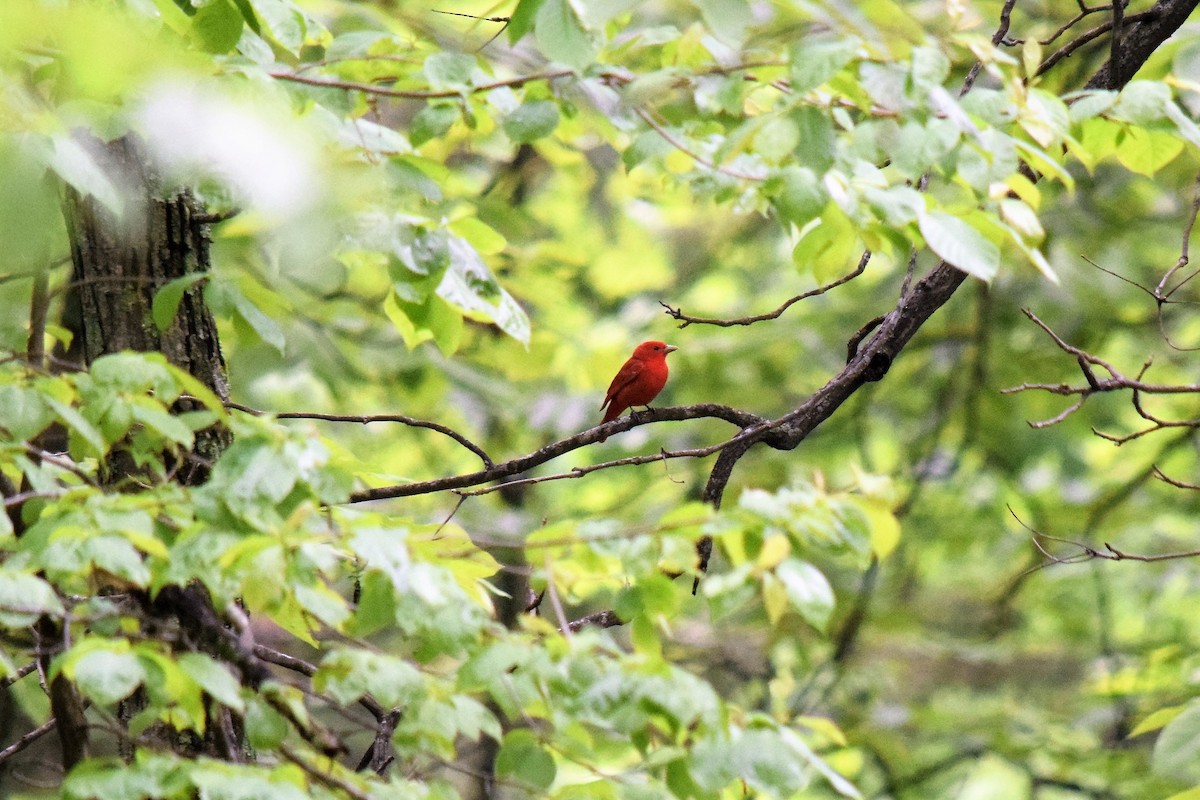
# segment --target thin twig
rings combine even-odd
[[[264,661],[293,671],[311,678],[316,672],[318,668],[309,662],[286,653],[256,643],[253,648],[254,655]],[[371,695],[364,695],[358,702],[375,717],[377,721],[383,719],[387,712]]]
[[[1047,38],[1039,40],[1039,44],[1045,46],[1051,44],[1059,38],[1071,28],[1083,20],[1090,14],[1102,12],[1111,10],[1112,6],[1087,7],[1083,3],[1079,3],[1080,9],[1078,14],[1069,21],[1061,26],[1052,34]]]
[[[586,627],[592,626],[602,628],[617,627],[625,624],[615,612],[611,610],[603,610],[605,611],[596,612],[574,621],[570,622],[567,627],[573,632],[577,632]]]
[[[634,109],[636,114],[653,130],[667,142],[702,166],[712,171],[718,172],[738,179],[759,182],[765,180],[766,175],[751,174],[719,164],[697,153],[653,118],[649,112],[640,107]]]
[[[550,81],[576,75],[575,70],[565,68],[535,74],[499,80],[477,85],[464,90],[453,89],[439,90],[401,90],[342,80],[310,77],[290,72],[273,72],[269,75],[276,79],[325,88],[333,88],[380,96],[413,99],[460,98],[464,93],[473,94],[481,93],[504,87],[520,87],[527,83],[538,81]],[[601,76],[607,80],[619,81],[621,77],[614,75]]]
[[[864,272],[871,257],[871,251],[865,251],[854,270],[831,282],[809,291],[792,297],[771,312],[757,315],[730,319],[696,317],[682,313],[680,308],[673,307],[659,299],[659,303],[670,317],[680,322],[680,329],[692,324],[703,324],[721,327],[746,326],[759,322],[776,319],[797,302],[823,294],[852,280]]]
[[[1167,476],[1156,464],[1152,469],[1154,476],[1160,480],[1174,487],[1189,490],[1200,490],[1200,484],[1188,483]]]
[[[0,751],[0,766],[28,747],[40,738],[56,728],[57,721],[54,717],[46,722],[25,734],[7,747]]]
[[[646,424],[665,421],[678,421],[705,418],[718,418],[758,435],[768,434],[775,426],[772,421],[754,414],[718,404],[699,404],[691,406],[652,408],[632,414],[544,446],[533,452],[495,465],[480,471],[407,484],[381,487],[355,492],[350,499],[352,503],[411,496],[478,486],[518,475],[568,453],[618,433]],[[668,457],[702,457],[719,451],[730,443],[725,442],[706,448],[618,460],[600,468],[658,461]],[[767,435],[765,439],[769,445],[774,441]]]
[[[1011,23],[1011,16],[1016,0],[1006,0],[1001,10],[997,29],[991,39],[993,46],[997,46],[1006,41]],[[964,96],[971,91],[983,65],[981,61],[976,61],[970,69],[959,92],[960,97]]]
[[[1039,66],[1035,74],[1037,77],[1042,75],[1063,59],[1072,55],[1075,51],[1111,30],[1113,26],[1111,19],[1082,34],[1046,58]],[[1152,10],[1122,18],[1127,23],[1138,23],[1155,19],[1159,13]],[[1110,74],[1116,74],[1116,70],[1110,70]],[[1124,76],[1120,81],[1124,82]]]
[[[295,764],[319,783],[329,788],[342,791],[356,800],[371,800],[371,795],[361,790],[355,785],[319,768],[305,758],[301,756],[299,752],[286,743],[280,743],[279,752],[286,759]],[[330,758],[330,764],[331,770],[337,763]]]
[[[12,674],[0,680],[0,689],[6,688],[22,678],[36,670],[37,666],[37,662],[33,661],[19,668]]]
[[[494,463],[484,450],[460,433],[440,423],[398,414],[360,415],[339,415],[314,412],[271,412],[252,408],[236,402],[226,402],[225,407],[256,416],[270,415],[277,419],[301,419],[362,424],[381,422],[402,424],[412,427],[424,428],[436,431],[451,438],[480,458],[486,468],[494,467]]]
[[[573,633],[566,617],[565,612],[556,588],[549,551],[544,554],[544,564],[547,578],[546,589],[546,595],[550,601],[552,609],[559,623],[559,629],[568,640]]]

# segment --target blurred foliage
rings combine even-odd
[[[1153,479],[1152,466],[1183,482],[1200,472],[1191,428],[1164,430],[1114,446],[1091,429],[1123,436],[1148,426],[1125,393],[1097,394],[1055,426],[1033,428],[1074,401],[1042,392],[999,393],[1020,383],[1084,383],[1077,363],[1020,312],[1028,307],[1062,338],[1132,375],[1157,384],[1193,385],[1200,332],[1191,282],[1160,309],[1149,292],[1179,259],[1200,169],[1200,29],[1187,25],[1119,92],[1079,90],[1108,56],[1108,38],[1056,54],[1110,17],[1063,3],[1016,4],[1007,41],[991,45],[1002,3],[548,0],[427,6],[383,0],[7,0],[0,29],[0,349],[0,473],[24,531],[0,514],[0,673],[9,674],[1,746],[48,719],[48,701],[36,677],[14,677],[34,656],[31,626],[42,616],[67,625],[70,645],[52,663],[88,699],[98,753],[64,776],[34,750],[0,764],[0,793],[15,797],[476,797],[494,776],[497,798],[1195,797],[1198,731],[1194,561],[1046,564],[1044,549],[1067,560],[1105,544],[1134,555],[1193,551],[1197,493]],[[661,338],[679,346],[660,404],[720,403],[770,417],[792,410],[841,368],[850,336],[895,305],[910,269],[920,276],[942,258],[974,276],[908,346],[882,382],[867,385],[794,452],[754,449],[739,463],[719,511],[699,502],[712,457],[626,466],[464,498],[441,493],[364,505],[348,503],[352,491],[478,471],[479,457],[439,432],[396,424],[281,420],[231,410],[159,355],[109,355],[80,372],[27,361],[32,284],[49,281],[48,351],[72,338],[60,316],[72,276],[60,196],[67,185],[123,215],[137,212],[91,142],[128,135],[141,139],[165,187],[189,184],[213,213],[213,270],[201,287],[218,320],[235,401],[267,411],[407,415],[449,425],[501,462],[594,426],[606,383],[637,341]],[[219,611],[246,610],[258,639],[311,661],[311,677],[284,669],[259,687],[119,598],[191,581],[206,587]],[[641,426],[537,468],[534,478],[632,455],[713,445],[735,431],[707,419]],[[138,736],[155,721],[203,737],[214,702],[239,718],[257,759],[241,765],[163,752]],[[184,488],[170,479],[198,430],[228,424],[236,437],[204,486]],[[865,248],[873,254],[863,275],[754,326],[675,325],[658,301],[700,317],[756,315],[853,270]],[[383,777],[353,769],[375,736],[369,706],[402,709],[392,740],[397,761]],[[128,724],[133,760],[118,758],[116,706],[141,686],[147,704]],[[1197,417],[1194,392],[1143,400],[1168,420]],[[165,328],[194,279],[160,288],[152,321]],[[110,485],[101,472],[114,447],[128,453],[139,474]],[[560,633],[569,621],[613,609],[625,626]],[[717,553],[694,598],[695,543],[713,535]],[[327,759],[312,742],[317,728],[335,729],[351,755]],[[39,450],[39,435],[65,429],[63,453]],[[199,398],[198,411],[173,413],[181,394]],[[513,575],[532,597],[504,595]]]

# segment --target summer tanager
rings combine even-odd
[[[607,409],[602,420],[602,424],[615,419],[626,410],[635,406],[648,406],[664,387],[668,377],[667,355],[679,348],[659,341],[647,341],[639,345],[615,376],[609,387],[600,409]]]

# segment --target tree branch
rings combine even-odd
[[[2,765],[14,756],[18,754],[46,734],[55,729],[58,721],[52,716],[48,721],[28,732],[11,744],[0,751],[0,765]]]
[[[827,284],[788,299],[773,311],[758,315],[729,319],[695,317],[682,313],[681,309],[673,307],[659,299],[659,303],[670,317],[680,322],[679,328],[684,328],[692,324],[704,324],[722,327],[747,326],[758,322],[776,319],[783,314],[786,310],[799,301],[823,294],[854,279],[863,273],[871,257],[871,251],[865,251],[855,269],[851,272]]]
[[[483,449],[461,434],[445,425],[439,423],[398,414],[360,415],[339,415],[314,412],[272,412],[256,409],[234,402],[226,402],[226,407],[256,416],[270,415],[277,419],[302,419],[363,424],[378,422],[400,423],[412,427],[424,428],[436,431],[451,438],[480,458],[486,469],[495,466],[491,458]]]
[[[621,417],[616,420],[544,446],[532,453],[503,462],[477,472],[406,484],[375,488],[354,493],[350,499],[351,503],[411,496],[478,486],[525,472],[572,451],[597,442],[614,434],[655,422],[711,418],[721,419],[745,429],[768,422],[764,417],[718,404],[699,404],[685,407],[652,408]],[[727,442],[705,448],[683,451],[675,456],[659,454],[622,459],[610,466],[657,461],[669,457],[701,457],[723,449]],[[570,473],[562,477],[574,477]]]

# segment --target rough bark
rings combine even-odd
[[[189,189],[163,189],[141,153],[135,137],[127,136],[106,144],[89,142],[113,183],[122,189],[125,206],[119,215],[93,198],[67,192],[66,212],[74,272],[74,291],[80,317],[79,338],[87,365],[102,355],[128,350],[163,353],[170,362],[195,376],[223,400],[228,400],[228,383],[214,319],[203,301],[203,277],[188,289],[171,324],[161,332],[151,316],[155,292],[170,281],[195,273],[207,273],[210,268],[210,225]],[[182,483],[201,483],[207,474],[203,465],[211,462],[229,442],[227,430],[216,427],[197,433],[194,462],[179,473]],[[118,473],[124,465],[111,465]]]
[[[63,201],[73,264],[72,294],[67,305],[77,316],[76,338],[86,366],[106,355],[126,350],[162,353],[170,363],[192,374],[223,400],[228,400],[228,384],[215,321],[204,302],[202,277],[188,288],[170,325],[160,331],[151,314],[155,293],[169,282],[195,273],[206,274],[210,267],[209,223],[191,192],[186,189],[163,189],[132,135],[105,144],[92,139],[80,139],[96,156],[111,181],[121,190],[123,206],[119,213],[90,197],[68,190]],[[144,613],[174,617],[203,645],[239,668],[246,683],[256,686],[266,677],[266,670],[241,641],[226,629],[203,587],[164,587],[155,603],[142,597]],[[82,704],[74,687],[60,679],[52,683],[52,701],[63,751],[64,768],[69,769],[86,753],[87,731]],[[213,461],[231,441],[226,428],[216,426],[197,433],[192,455],[175,473],[176,480],[190,486],[205,481]],[[137,473],[138,468],[118,445],[105,461],[106,479],[110,484]],[[180,741],[164,728],[157,733],[164,745],[195,752],[197,743]],[[213,740],[208,747],[219,757],[238,748],[233,742]],[[138,711],[140,697],[136,693],[121,710],[123,719]],[[177,410],[188,410],[189,402],[181,400]]]

